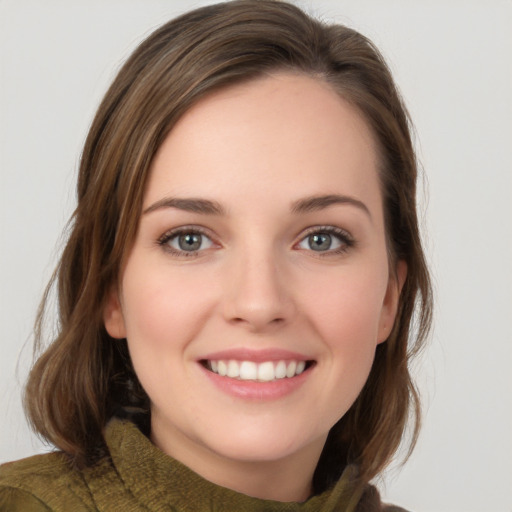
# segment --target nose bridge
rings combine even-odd
[[[228,320],[233,322],[244,323],[253,330],[260,330],[272,325],[280,324],[289,319],[293,309],[290,294],[287,288],[285,266],[276,253],[275,247],[267,241],[253,239],[240,246],[233,252],[230,268],[230,286],[225,298],[225,310]]]

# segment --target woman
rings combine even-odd
[[[413,442],[419,426],[419,400],[408,370],[409,359],[420,347],[430,324],[431,293],[417,226],[415,199],[416,167],[406,112],[380,53],[363,36],[343,26],[322,24],[286,2],[242,0],[202,8],[167,23],[142,43],[122,68],[100,106],[83,150],[78,183],[78,204],[56,277],[59,293],[60,333],[32,368],[24,401],[31,425],[60,451],[4,466],[0,473],[0,503],[5,510],[386,510],[370,480],[381,472],[399,447],[411,409],[415,420]],[[410,333],[416,306],[419,329]]]

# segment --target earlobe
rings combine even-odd
[[[381,343],[387,340],[393,328],[397,314],[400,295],[407,276],[407,265],[405,261],[401,260],[397,262],[397,263],[394,275],[390,275],[387,288],[380,319],[377,343]]]
[[[113,338],[121,339],[126,337],[126,331],[124,319],[117,288],[113,287],[111,291],[109,292],[103,313],[103,317],[105,328],[109,335]]]

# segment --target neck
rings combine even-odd
[[[220,486],[229,488],[240,493],[257,498],[285,502],[303,502],[312,494],[312,479],[314,470],[305,470],[301,467],[301,463],[291,464],[289,460],[279,461],[237,462],[229,467],[224,467],[222,471],[208,474],[205,470],[201,475],[201,468],[192,469],[208,480]]]
[[[159,432],[152,429],[151,438],[154,444],[167,454],[184,464],[205,479],[215,484],[252,497],[283,502],[303,502],[312,494],[312,484],[313,476],[325,439],[319,439],[297,452],[277,460],[250,461],[227,458],[204,447],[199,447],[184,436],[178,443],[175,437],[169,442],[168,437]]]

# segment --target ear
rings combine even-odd
[[[400,295],[407,276],[407,265],[405,261],[399,259],[394,273],[390,272],[386,294],[384,300],[380,318],[377,342],[380,343],[384,342],[389,336],[393,328],[397,312]]]
[[[113,286],[107,296],[107,300],[103,312],[103,318],[105,327],[109,335],[113,338],[121,339],[126,337],[126,331],[125,324],[117,287]]]

